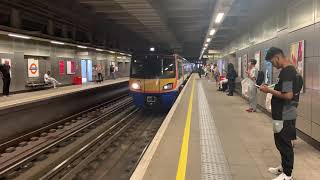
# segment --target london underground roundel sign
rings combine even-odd
[[[36,74],[38,70],[38,68],[36,64],[34,63],[32,63],[29,67],[29,69],[32,74]]]

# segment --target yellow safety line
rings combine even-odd
[[[194,93],[195,79],[193,79],[192,88],[188,109],[184,131],[183,141],[181,147],[180,156],[177,173],[176,176],[176,180],[185,180],[186,169],[187,165],[188,152],[189,140],[190,130],[192,114],[193,96]]]

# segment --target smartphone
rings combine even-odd
[[[254,85],[258,88],[260,88],[260,86],[256,84]]]

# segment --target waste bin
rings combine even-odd
[[[81,85],[82,83],[82,78],[79,76],[75,76],[73,79],[73,84],[76,85]]]

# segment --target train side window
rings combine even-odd
[[[178,66],[179,76],[179,80],[183,75],[183,67],[181,62],[178,62]]]

